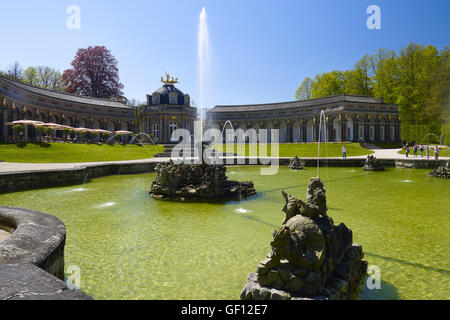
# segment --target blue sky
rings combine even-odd
[[[62,71],[68,68],[78,48],[94,45],[103,45],[110,49],[119,62],[120,75],[126,97],[144,101],[147,93],[151,93],[161,86],[160,78],[166,71],[180,80],[179,88],[200,104],[197,41],[199,17],[202,7],[206,6],[211,48],[211,64],[205,101],[206,107],[222,104],[240,104],[278,102],[294,100],[295,91],[305,77],[337,69],[349,69],[366,53],[374,53],[378,48],[401,49],[413,42],[436,46],[439,50],[450,43],[450,1],[364,0],[307,0],[176,0],[168,1],[106,0],[86,1],[78,0],[30,1],[14,0],[1,3],[0,69],[4,69],[16,60],[23,66],[49,65]],[[366,10],[369,5],[378,5],[381,10],[381,30],[369,30],[366,26],[367,15]],[[66,12],[67,7],[73,4],[81,8],[81,30],[70,30],[65,26],[69,16]]]

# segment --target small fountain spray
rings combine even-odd
[[[441,140],[436,134],[432,133],[429,133],[423,137],[421,141],[421,144],[425,144],[424,143],[427,137],[428,138],[430,136],[436,138],[439,144],[443,144],[441,142]]]
[[[141,133],[136,134],[131,137],[133,137],[130,143],[132,145],[135,140],[139,142],[139,143],[144,145],[143,142],[142,138],[138,140],[138,137],[143,137],[149,139],[149,140],[153,146],[155,151],[155,155],[158,154],[158,149],[156,144],[150,135],[149,135],[145,133],[141,132]]]
[[[224,136],[223,136],[226,126],[229,125],[233,131],[233,135],[235,132],[235,130],[231,121],[229,120],[227,120],[224,124],[224,125],[221,132],[221,138],[223,138]],[[227,140],[225,136],[225,141],[226,142],[227,142],[226,139]]]
[[[321,136],[322,124],[322,118],[324,121],[324,133],[325,131],[324,141],[326,144],[327,138],[326,121],[325,112],[322,110],[320,114],[319,128],[318,141],[318,150],[317,169],[317,178],[319,178],[320,157],[320,143],[322,135]]]

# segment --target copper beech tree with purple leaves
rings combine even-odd
[[[66,92],[91,97],[109,99],[126,100],[122,91],[124,86],[120,82],[119,75],[118,62],[108,49],[103,46],[91,46],[85,49],[79,49],[74,59],[71,64],[73,68],[64,71],[62,78],[64,87]]]

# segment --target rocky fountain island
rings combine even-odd
[[[155,168],[157,175],[151,186],[150,194],[155,198],[162,199],[184,201],[215,200],[240,199],[256,194],[253,182],[241,182],[228,180],[226,173],[226,167],[222,165],[212,164],[206,164],[203,158],[202,164],[176,164],[171,161],[166,163],[159,163]],[[203,143],[202,148],[202,152],[208,145],[208,143]]]
[[[282,192],[286,202],[283,210],[286,216],[279,231],[273,231],[273,240],[271,244],[271,251],[267,257],[258,264],[256,273],[249,273],[246,285],[241,293],[241,300],[296,300],[315,299],[319,300],[330,299],[352,299],[361,280],[367,270],[367,262],[363,260],[362,246],[352,243],[352,231],[342,224],[335,226],[332,219],[327,215],[327,210],[325,190],[320,178],[311,178],[307,188],[306,203]]]
[[[441,166],[429,174],[429,175],[434,177],[443,178],[447,179],[450,178],[450,160],[447,160],[445,166]]]

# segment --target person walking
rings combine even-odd
[[[426,152],[427,160],[429,160],[430,154],[430,148],[427,144],[426,148]]]
[[[417,144],[414,144],[413,149],[414,156],[416,159],[417,156],[418,148]]]
[[[436,144],[434,152],[435,156],[435,159],[438,160],[439,156],[439,148]]]
[[[342,148],[342,151],[343,159],[346,159],[347,153],[345,144]]]
[[[406,143],[405,148],[405,153],[407,158],[408,158],[409,152],[410,151],[408,143]]]
[[[423,155],[424,147],[421,143],[419,147],[419,148],[421,155],[422,159],[423,157]]]

